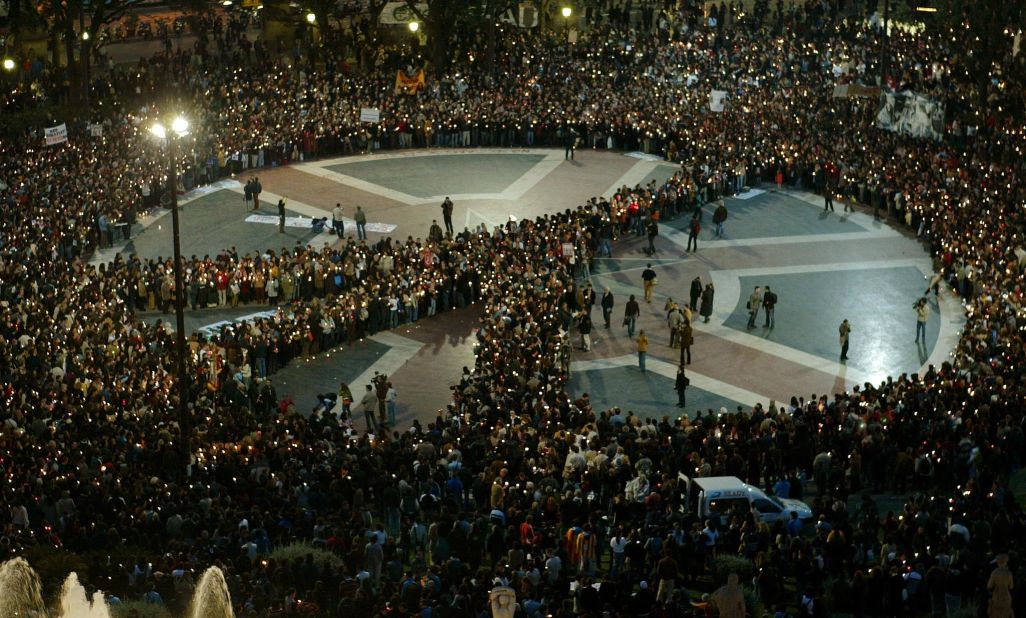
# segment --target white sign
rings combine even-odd
[[[63,123],[54,127],[46,128],[44,130],[45,141],[46,145],[53,145],[65,142],[68,140],[66,123]]]
[[[709,103],[711,111],[719,113],[724,111],[724,103],[727,95],[727,91],[713,90],[710,93]]]
[[[360,122],[376,123],[380,122],[380,110],[376,108],[360,108]]]
[[[103,125],[98,123],[94,124],[90,124],[89,128],[91,136],[96,137],[101,137],[103,134]]]

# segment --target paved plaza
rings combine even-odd
[[[711,208],[706,206],[698,252],[685,253],[687,217],[662,222],[654,256],[644,255],[645,239],[630,236],[614,245],[614,257],[597,259],[590,278],[599,295],[608,287],[616,297],[612,329],[603,329],[598,308],[591,352],[575,351],[570,388],[574,396],[586,392],[598,406],[616,406],[648,416],[679,415],[673,384],[679,351],[670,347],[664,307],[668,298],[686,303],[690,282],[697,276],[715,285],[714,313],[708,324],[697,319],[686,414],[786,400],[792,395],[830,394],[890,375],[920,372],[949,358],[963,320],[961,302],[946,289],[932,304],[926,345],[914,344],[915,316],[911,305],[924,291],[932,264],[918,240],[864,213],[825,213],[815,195],[763,186],[726,200],[729,214],[723,239],[712,238]],[[233,245],[240,252],[337,242],[330,233],[314,233],[304,221],[325,216],[340,202],[350,219],[358,205],[366,211],[373,241],[382,236],[424,238],[433,219],[441,220],[440,202],[447,194],[454,199],[456,230],[565,210],[595,196],[611,195],[619,186],[662,182],[676,170],[673,165],[610,152],[578,151],[575,161],[565,161],[562,151],[539,149],[429,150],[313,161],[259,172],[263,188],[261,215],[275,216],[278,197],[286,197],[291,226],[281,235],[276,226],[246,210],[239,182],[230,179],[186,196],[182,208],[183,254],[203,256]],[[357,393],[376,370],[391,375],[400,395],[400,423],[431,421],[449,400],[450,388],[464,366],[472,366],[477,310],[474,306],[374,336],[349,347],[292,364],[272,377],[280,395],[293,396],[302,412],[313,407],[316,393],[336,390],[340,381],[347,381]],[[653,304],[643,305],[640,324],[651,339],[647,373],[639,371],[635,346],[620,323],[629,294],[641,295],[641,272],[650,262],[660,277]],[[163,212],[147,217],[123,250],[144,257],[168,256],[171,247],[170,218]],[[770,286],[779,296],[774,329],[766,328],[760,315],[755,329],[747,329],[746,298],[754,286]],[[252,306],[187,312],[189,331],[268,309]],[[840,362],[837,327],[845,317],[852,323],[850,361]]]

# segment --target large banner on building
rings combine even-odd
[[[880,97],[882,105],[877,117],[877,126],[884,129],[913,136],[940,140],[944,133],[944,108],[942,104],[927,97],[910,92],[884,94]]]
[[[386,3],[385,7],[381,11],[379,20],[381,24],[404,25],[418,18],[407,2],[403,1],[393,1]],[[425,15],[429,12],[427,3],[416,3],[416,7],[420,14]]]
[[[422,69],[411,76],[402,70],[397,71],[395,83],[395,94],[414,94],[424,89],[425,83],[425,77],[424,70]]]

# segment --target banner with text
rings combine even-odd
[[[360,108],[360,122],[375,123],[380,122],[380,110],[376,108]]]
[[[46,128],[44,130],[45,143],[49,146],[69,141],[68,140],[66,123],[63,123],[54,127]]]
[[[424,89],[425,85],[425,74],[423,68],[412,76],[401,70],[397,71],[395,83],[395,93],[412,95]]]

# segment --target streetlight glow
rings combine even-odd
[[[153,124],[149,129],[150,133],[160,139],[166,139],[167,135],[166,129],[162,123],[158,121]]]
[[[82,40],[89,40],[90,36],[88,31],[83,31],[81,36]]]
[[[306,14],[306,21],[312,24],[316,22],[316,15],[312,12]]]
[[[172,130],[180,137],[188,134],[189,128],[189,123],[187,119],[180,115],[172,120]]]
[[[564,18],[569,18],[572,13],[572,9],[568,6],[564,6],[561,11]]]
[[[419,23],[416,21],[411,21],[408,25],[410,31],[414,33],[416,33],[419,29]]]
[[[14,71],[16,64],[14,60],[10,58],[5,58],[3,61],[3,69],[7,71]]]

